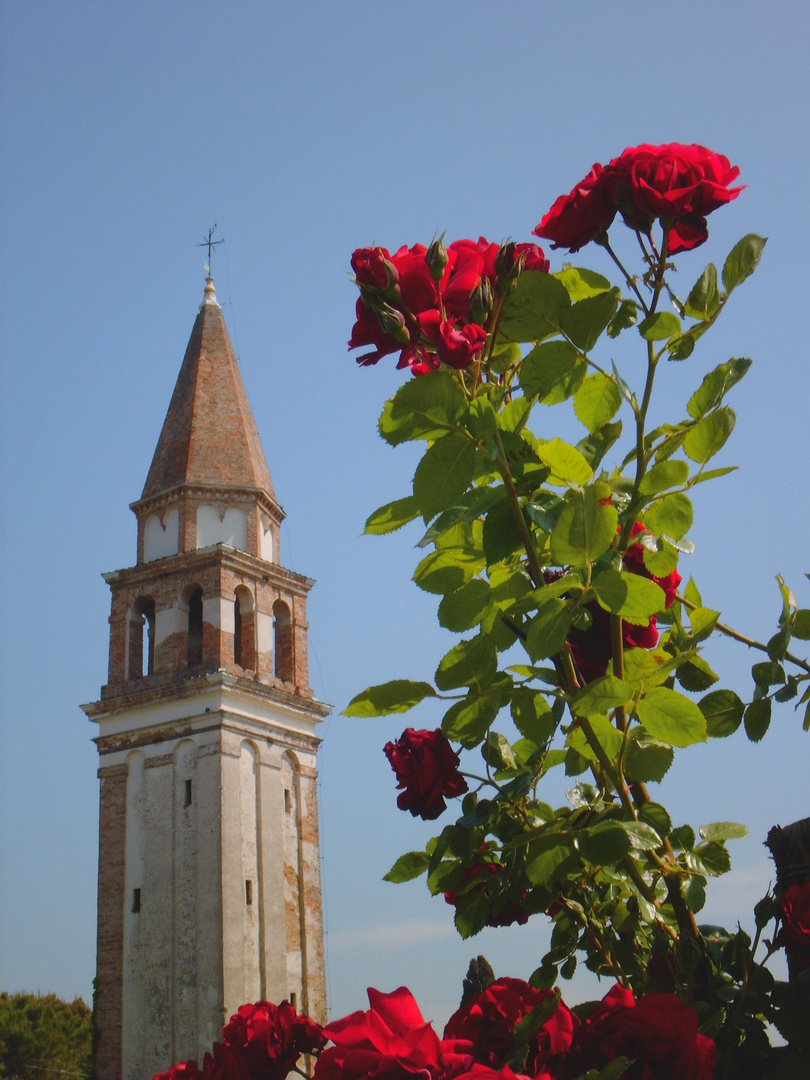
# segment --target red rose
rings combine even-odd
[[[387,743],[384,752],[396,775],[399,789],[403,789],[397,800],[398,807],[426,820],[435,820],[446,808],[445,799],[460,795],[468,791],[468,785],[458,771],[460,760],[440,730],[430,731],[407,728],[397,741]]]
[[[335,1045],[327,1048],[319,1057],[314,1072],[314,1080],[360,1080],[367,1077],[401,1077],[413,1074],[423,1080],[450,1080],[470,1068],[471,1058],[468,1045],[452,1040],[440,1040],[430,1024],[426,1024],[414,999],[404,986],[389,994],[384,994],[369,987],[368,994],[371,1009],[367,1012],[358,1011],[328,1025],[323,1032]]]
[[[203,1073],[199,1068],[196,1061],[191,1060],[173,1065],[167,1070],[154,1076],[152,1080],[203,1080]]]
[[[552,240],[554,248],[563,247],[576,251],[602,233],[611,223],[618,210],[628,226],[647,234],[656,219],[664,221],[668,230],[668,253],[673,254],[699,246],[707,239],[706,215],[735,198],[743,187],[728,188],[739,174],[739,168],[731,166],[727,158],[701,146],[672,143],[660,146],[643,145],[627,149],[605,167],[598,164],[567,196],[560,196],[533,233]]]
[[[383,248],[375,247],[359,249],[354,252],[351,259],[351,265],[356,277],[357,285],[366,285],[382,290],[386,290],[397,283],[399,276],[388,251]]]
[[[590,1069],[601,1069],[616,1058],[624,1056],[635,1060],[626,1073],[627,1080],[713,1080],[716,1060],[714,1041],[698,1033],[698,1016],[693,1009],[683,1006],[674,994],[647,994],[634,1004],[632,992],[616,985],[588,1017],[576,1033],[566,1060],[567,1075],[576,1077]]]
[[[471,1041],[474,1061],[495,1069],[504,1065],[511,1046],[513,1033],[519,1021],[554,993],[549,989],[538,990],[518,979],[504,978],[496,981],[485,990],[473,997],[450,1018],[444,1032],[445,1038],[466,1039]],[[577,1019],[561,1001],[555,1012],[543,1025],[531,1041],[526,1064],[527,1072],[533,1076],[553,1056],[569,1049],[574,1031],[580,1025]]]
[[[616,206],[605,183],[603,166],[595,164],[588,175],[566,195],[560,196],[533,231],[534,235],[552,240],[553,249],[563,247],[575,252],[606,230],[612,222],[616,212]]]
[[[523,269],[541,272],[548,273],[550,266],[549,260],[545,257],[543,250],[537,245],[533,243],[520,243],[515,245],[515,258],[518,259],[523,255]]]
[[[810,967],[810,882],[803,885],[793,884],[784,893],[781,900],[782,922],[777,939],[778,943],[785,948],[788,958],[792,965],[801,968]]]
[[[503,865],[489,851],[485,842],[479,850],[484,853],[486,857],[465,870],[457,886],[443,893],[445,901],[452,906],[457,907],[465,895],[480,893],[487,893],[490,901],[490,912],[486,925],[491,927],[508,926],[516,923],[523,925],[528,922],[529,916],[523,905],[526,895],[525,889],[517,898],[510,897],[505,890],[509,883],[502,878]]]
[[[626,149],[619,158],[612,160],[606,170],[611,195],[626,224],[647,233],[654,219],[674,220],[669,236],[668,250],[672,254],[698,246],[708,238],[705,215],[736,198],[743,186],[729,190],[729,185],[739,176],[739,168],[731,166],[727,158],[699,145],[685,145],[675,143],[659,146],[644,145]]]
[[[324,1045],[326,1040],[320,1027],[307,1017],[297,1015],[292,1005],[286,1000],[277,1006],[263,1000],[253,1004],[244,1004],[231,1018],[222,1033],[225,1046],[243,1057],[254,1079],[260,1077],[275,1080],[284,1080],[301,1055],[311,1053]]]
[[[356,313],[357,319],[352,330],[352,335],[348,343],[349,350],[367,345],[372,345],[376,347],[374,352],[365,354],[357,358],[357,362],[362,366],[367,366],[375,364],[384,356],[399,350],[403,347],[396,339],[383,331],[374,312],[366,306],[361,297],[356,303]]]

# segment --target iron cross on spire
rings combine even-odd
[[[208,248],[208,261],[205,267],[209,276],[211,276],[211,265],[212,249],[225,241],[223,237],[218,240],[213,240],[213,236],[217,227],[217,223],[214,223],[213,227],[208,230],[207,239],[204,239],[202,243],[195,245]]]

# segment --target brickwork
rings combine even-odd
[[[109,670],[99,701],[83,708],[99,724],[98,749],[102,761],[100,803],[99,903],[96,1016],[100,1033],[96,1080],[141,1080],[169,1065],[169,1046],[193,1056],[211,1045],[227,1004],[255,997],[260,980],[277,1000],[295,995],[299,1008],[324,1024],[326,1008],[315,760],[318,744],[315,725],[330,710],[316,700],[308,682],[306,600],[313,581],[280,566],[279,530],[284,514],[277,502],[224,321],[209,280],[141,499],[131,505],[138,521],[137,564],[104,576],[111,589]],[[144,908],[128,915],[126,891],[144,881]],[[131,776],[128,812],[126,760],[138,762]],[[256,882],[256,896],[246,903],[246,881]]]
[[[126,794],[127,765],[118,765],[99,769],[100,789],[98,903],[97,942],[97,972],[94,1005],[94,1022],[100,1035],[95,1060],[95,1080],[121,1080],[121,1028],[122,1020],[125,857]]]

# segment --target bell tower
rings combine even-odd
[[[98,728],[100,816],[96,1006],[98,1080],[145,1080],[175,1062],[201,1056],[218,1036],[224,1020],[244,1002],[290,999],[298,1010],[325,1024],[326,1014],[316,781],[317,724],[331,710],[315,699],[308,680],[306,599],[313,582],[280,564],[279,527],[283,520],[212,280],[208,280],[142,495],[131,507],[137,519],[137,564],[104,576],[112,591],[108,680],[98,701],[82,707]]]

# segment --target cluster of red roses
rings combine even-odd
[[[243,1006],[223,1031],[224,1044],[215,1044],[214,1056],[207,1054],[202,1071],[194,1061],[175,1066],[154,1080],[282,1080],[305,1052],[318,1055],[313,1080],[407,1080],[408,1076],[427,1080],[571,1080],[623,1056],[632,1062],[624,1075],[631,1080],[711,1080],[715,1064],[714,1042],[699,1033],[696,1013],[669,994],[646,994],[636,1003],[630,990],[615,986],[582,1021],[560,1001],[529,1041],[526,1057],[514,1072],[509,1063],[515,1029],[520,1021],[555,996],[552,990],[536,990],[522,980],[503,978],[472,998],[450,1018],[440,1039],[430,1024],[425,1022],[413,996],[404,986],[387,995],[369,988],[370,1010],[353,1013],[322,1028],[306,1018],[296,1016],[287,1001],[277,1007],[266,1002]],[[289,1034],[298,1030],[298,1050]]]
[[[735,198],[744,186],[730,189],[728,185],[738,177],[740,168],[731,166],[728,159],[702,146],[672,143],[660,146],[643,145],[627,149],[606,166],[596,163],[588,175],[566,195],[560,196],[533,232],[539,237],[552,240],[554,249],[561,247],[576,251],[605,232],[618,211],[627,225],[643,234],[649,234],[654,220],[659,219],[668,234],[667,252],[672,254],[697,247],[708,238],[706,215]]]
[[[153,1080],[284,1080],[294,1068],[302,1055],[318,1053],[326,1044],[327,1036],[320,1026],[305,1016],[299,1016],[288,1000],[277,1005],[261,1000],[254,1005],[248,1004],[241,1006],[222,1031],[222,1042],[214,1042],[213,1053],[205,1053],[202,1070],[193,1060],[171,1066],[168,1070],[155,1076]]]
[[[610,615],[596,603],[586,605],[591,618],[591,625],[586,629],[572,629],[567,640],[577,670],[585,683],[604,675],[612,656],[612,648]],[[665,607],[669,608],[674,601],[682,578],[676,570],[664,577],[658,577],[650,573],[644,565],[642,543],[638,540],[629,546],[623,558],[623,566],[627,571],[651,579],[662,588],[665,594]],[[658,641],[657,620],[654,614],[646,626],[634,624],[622,619],[622,640],[625,648],[654,648]],[[631,537],[640,537],[645,531],[644,526],[637,522],[632,526]]]
[[[439,239],[427,248],[420,244],[401,248],[392,255],[383,247],[361,248],[352,253],[351,265],[361,294],[356,307],[357,319],[348,345],[350,349],[371,345],[375,350],[358,357],[358,363],[364,366],[375,364],[385,355],[400,352],[398,368],[408,367],[415,375],[438,369],[442,363],[459,370],[470,366],[480,353],[487,339],[487,323],[497,297],[524,270],[548,272],[549,264],[540,248],[534,243],[496,245],[481,237],[478,241],[458,240],[445,247]]]

